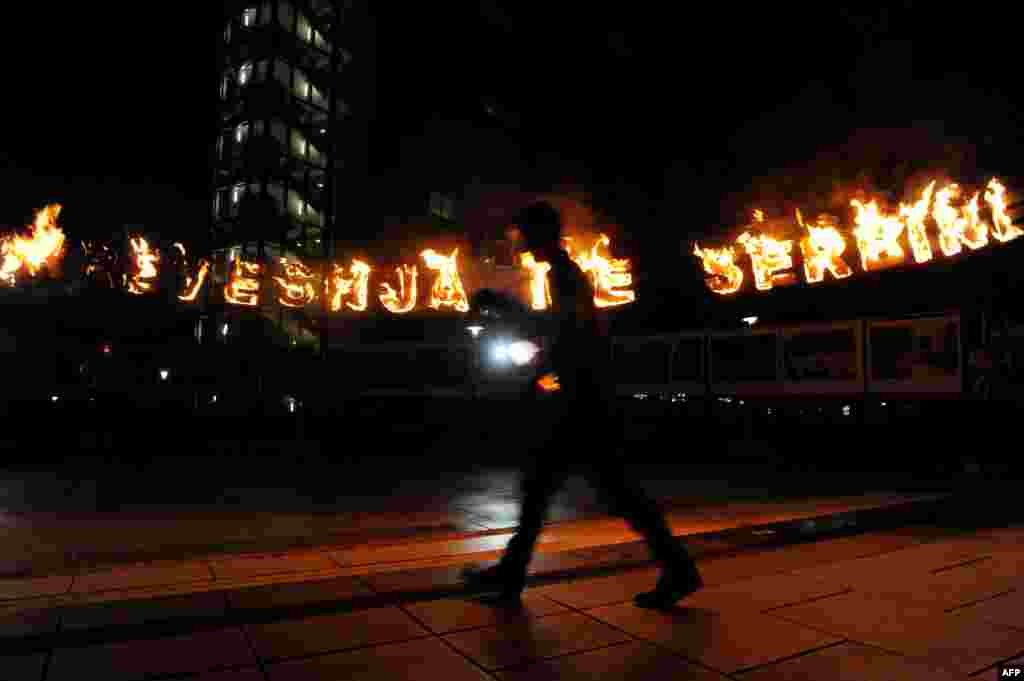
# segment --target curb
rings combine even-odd
[[[13,637],[0,628],[0,654],[36,651],[59,647],[72,647],[184,634],[190,632],[392,605],[415,600],[433,600],[458,595],[477,595],[484,592],[467,588],[458,576],[464,567],[492,564],[496,561],[468,561],[462,564],[342,578],[366,585],[371,593],[354,596],[313,598],[295,605],[245,609],[232,604],[231,595],[260,590],[287,590],[339,578],[228,589],[173,596],[142,598],[107,603],[60,606],[44,610],[26,610],[18,615],[22,631],[15,629]],[[944,495],[863,510],[826,513],[816,517],[693,534],[683,538],[695,560],[726,557],[738,554],[936,521],[941,517],[959,517],[967,498]],[[526,584],[534,586],[597,576],[607,576],[653,565],[643,541],[538,555]],[[114,624],[64,626],[90,611],[103,611]],[[166,604],[179,612],[168,615]]]

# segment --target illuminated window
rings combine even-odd
[[[253,69],[253,65],[251,62],[247,62],[239,68],[238,81],[240,85],[245,85],[251,80]]]
[[[225,76],[222,81],[220,89],[220,95],[222,99],[226,99],[227,97],[229,80],[227,76]]]
[[[301,28],[301,35],[303,39],[308,42],[312,42],[313,38],[313,30],[311,26],[308,22],[304,22]]]
[[[240,184],[233,187],[232,194],[232,202],[236,205],[240,202],[243,195],[245,191],[245,184]]]
[[[231,24],[229,23],[225,28],[224,35],[224,39],[225,43],[230,43],[231,35]]]
[[[242,22],[244,26],[249,27],[255,25],[256,21],[257,13],[257,8],[248,8],[244,10],[242,17]]]
[[[236,127],[235,136],[236,142],[241,143],[245,142],[248,137],[249,129],[249,123],[241,123]]]
[[[305,99],[309,99],[311,95],[312,88],[310,83],[308,80],[301,83],[300,89],[301,97]]]
[[[217,154],[218,158],[223,158],[223,141],[224,143],[223,137],[218,137],[217,146]]]
[[[298,215],[301,217],[306,215],[307,211],[307,204],[304,202],[300,202],[298,205]]]

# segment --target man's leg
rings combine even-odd
[[[522,486],[523,496],[518,527],[516,533],[509,542],[500,563],[501,569],[515,585],[521,590],[524,584],[528,566],[552,499],[568,478],[568,468],[557,460],[557,454],[548,454],[544,452],[531,470],[525,473]]]
[[[703,583],[695,563],[683,545],[673,537],[663,514],[653,499],[633,480],[628,477],[622,457],[621,424],[613,417],[609,417],[605,446],[593,449],[598,457],[589,468],[588,477],[595,486],[606,495],[614,512],[624,517],[633,529],[643,535],[654,557],[662,565],[662,574],[654,591],[638,594],[634,600],[638,606],[652,608],[669,608],[684,597],[701,588]]]

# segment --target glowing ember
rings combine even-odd
[[[248,306],[258,306],[259,300],[260,281],[259,277],[262,267],[259,263],[244,262],[240,256],[235,258],[233,268],[228,282],[224,287],[224,295],[227,302],[234,304]]]
[[[28,237],[13,236],[0,238],[0,253],[3,257],[0,267],[0,280],[10,285],[15,285],[17,273],[24,267],[30,276],[35,276],[48,260],[59,258],[63,253],[65,235],[56,223],[63,206],[56,204],[51,204],[37,212]]]
[[[138,295],[153,291],[154,282],[158,275],[156,264],[160,262],[160,256],[158,251],[153,251],[142,236],[130,239],[130,244],[134,253],[136,273],[131,276],[127,283],[129,292]]]
[[[272,277],[283,288],[277,300],[283,306],[297,308],[312,303],[316,297],[316,292],[312,283],[314,276],[313,272],[306,266],[300,262],[288,263],[284,257],[280,259],[285,271],[285,277]]]
[[[448,256],[441,255],[430,249],[423,251],[420,256],[425,260],[428,269],[437,270],[438,275],[431,289],[428,305],[435,310],[445,307],[451,307],[460,312],[467,312],[469,308],[468,300],[458,273],[457,264],[458,247]]]
[[[892,265],[903,261],[905,256],[898,240],[905,226],[899,216],[883,215],[874,199],[866,205],[854,199],[851,203],[856,209],[854,232],[861,255],[862,265],[866,271]]]
[[[793,245],[791,240],[780,241],[766,235],[752,236],[749,232],[745,232],[736,241],[743,246],[751,259],[756,289],[761,290],[769,290],[775,285],[785,285],[796,282],[795,275],[791,272],[780,272],[792,268],[793,262],[791,253]]]
[[[960,196],[960,189],[958,185],[952,184],[936,192],[932,215],[939,228],[939,247],[946,256],[952,256],[960,253],[965,243],[972,251],[987,245],[987,225],[977,220],[977,210],[973,214],[967,206],[959,209],[950,204]],[[976,204],[977,194],[970,203]]]
[[[547,373],[538,378],[536,382],[537,386],[544,392],[554,392],[560,390],[560,386],[557,375],[552,373]]]
[[[583,271],[591,275],[595,291],[594,302],[597,307],[605,308],[627,304],[635,301],[635,292],[623,289],[632,285],[631,265],[629,259],[608,259],[598,254],[598,248],[610,246],[610,238],[601,234],[589,253],[574,255],[570,254]],[[566,241],[572,243],[567,237]]]
[[[922,198],[912,205],[900,204],[900,217],[906,221],[907,233],[914,259],[918,263],[926,262],[932,259],[933,253],[925,225],[925,221],[928,216],[928,210],[935,184],[934,180],[926,188],[922,194]]]
[[[399,293],[395,292],[389,284],[385,283],[381,284],[383,291],[379,296],[380,301],[388,311],[397,314],[407,313],[414,309],[417,301],[417,269],[415,265],[409,266],[408,265],[395,268],[399,281]],[[407,279],[409,283],[407,287],[406,283]]]
[[[853,274],[851,268],[841,257],[847,247],[845,241],[836,228],[828,223],[826,217],[818,217],[817,226],[804,225],[801,214],[797,211],[798,222],[807,229],[809,235],[800,240],[801,251],[804,259],[804,270],[807,283],[815,283],[823,281],[825,272],[829,271],[837,279],[847,278]]]
[[[339,311],[345,298],[351,297],[354,301],[345,302],[346,306],[355,311],[363,311],[367,309],[368,303],[368,282],[371,269],[368,264],[354,258],[350,270],[352,277],[347,279],[344,275],[344,267],[335,264],[331,280],[328,284],[328,289],[333,282],[334,292],[330,299],[330,310]]]
[[[1006,188],[994,177],[989,183],[985,192],[985,200],[991,210],[993,218],[992,235],[998,242],[1005,243],[1024,234],[1024,230],[1014,226],[1006,211]]]
[[[535,310],[545,310],[552,304],[547,274],[551,268],[550,263],[536,261],[532,253],[525,252],[520,255],[520,264],[530,272],[531,281],[530,285],[531,299],[531,307]]]
[[[735,255],[732,247],[724,247],[720,249],[702,249],[695,243],[694,255],[702,260],[704,270],[709,276],[706,280],[707,285],[713,292],[724,295],[734,293],[741,287],[744,277],[744,272],[735,264]]]

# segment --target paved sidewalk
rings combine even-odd
[[[626,554],[642,548],[632,543],[619,546],[620,560],[600,574],[576,570],[558,576],[544,560],[550,554],[566,565],[592,563],[595,554],[582,550],[541,555],[532,567],[541,578],[527,590],[522,612],[493,608],[471,594],[446,590],[460,564],[395,572],[366,572],[218,591],[183,590],[187,595],[142,601],[95,604],[73,599],[62,607],[39,607],[44,582],[36,582],[34,594],[6,592],[7,609],[0,617],[0,680],[31,681],[90,678],[114,681],[175,677],[195,681],[335,681],[342,679],[542,680],[547,679],[690,679],[892,681],[911,679],[995,679],[997,665],[1024,655],[1024,526],[963,530],[932,523],[726,553],[708,551],[698,560],[707,586],[668,613],[650,612],[631,605],[632,594],[652,587],[657,572],[648,565],[624,569]],[[102,587],[104,579],[82,575],[70,579],[44,578],[53,592]],[[410,593],[413,582],[434,588]]]

